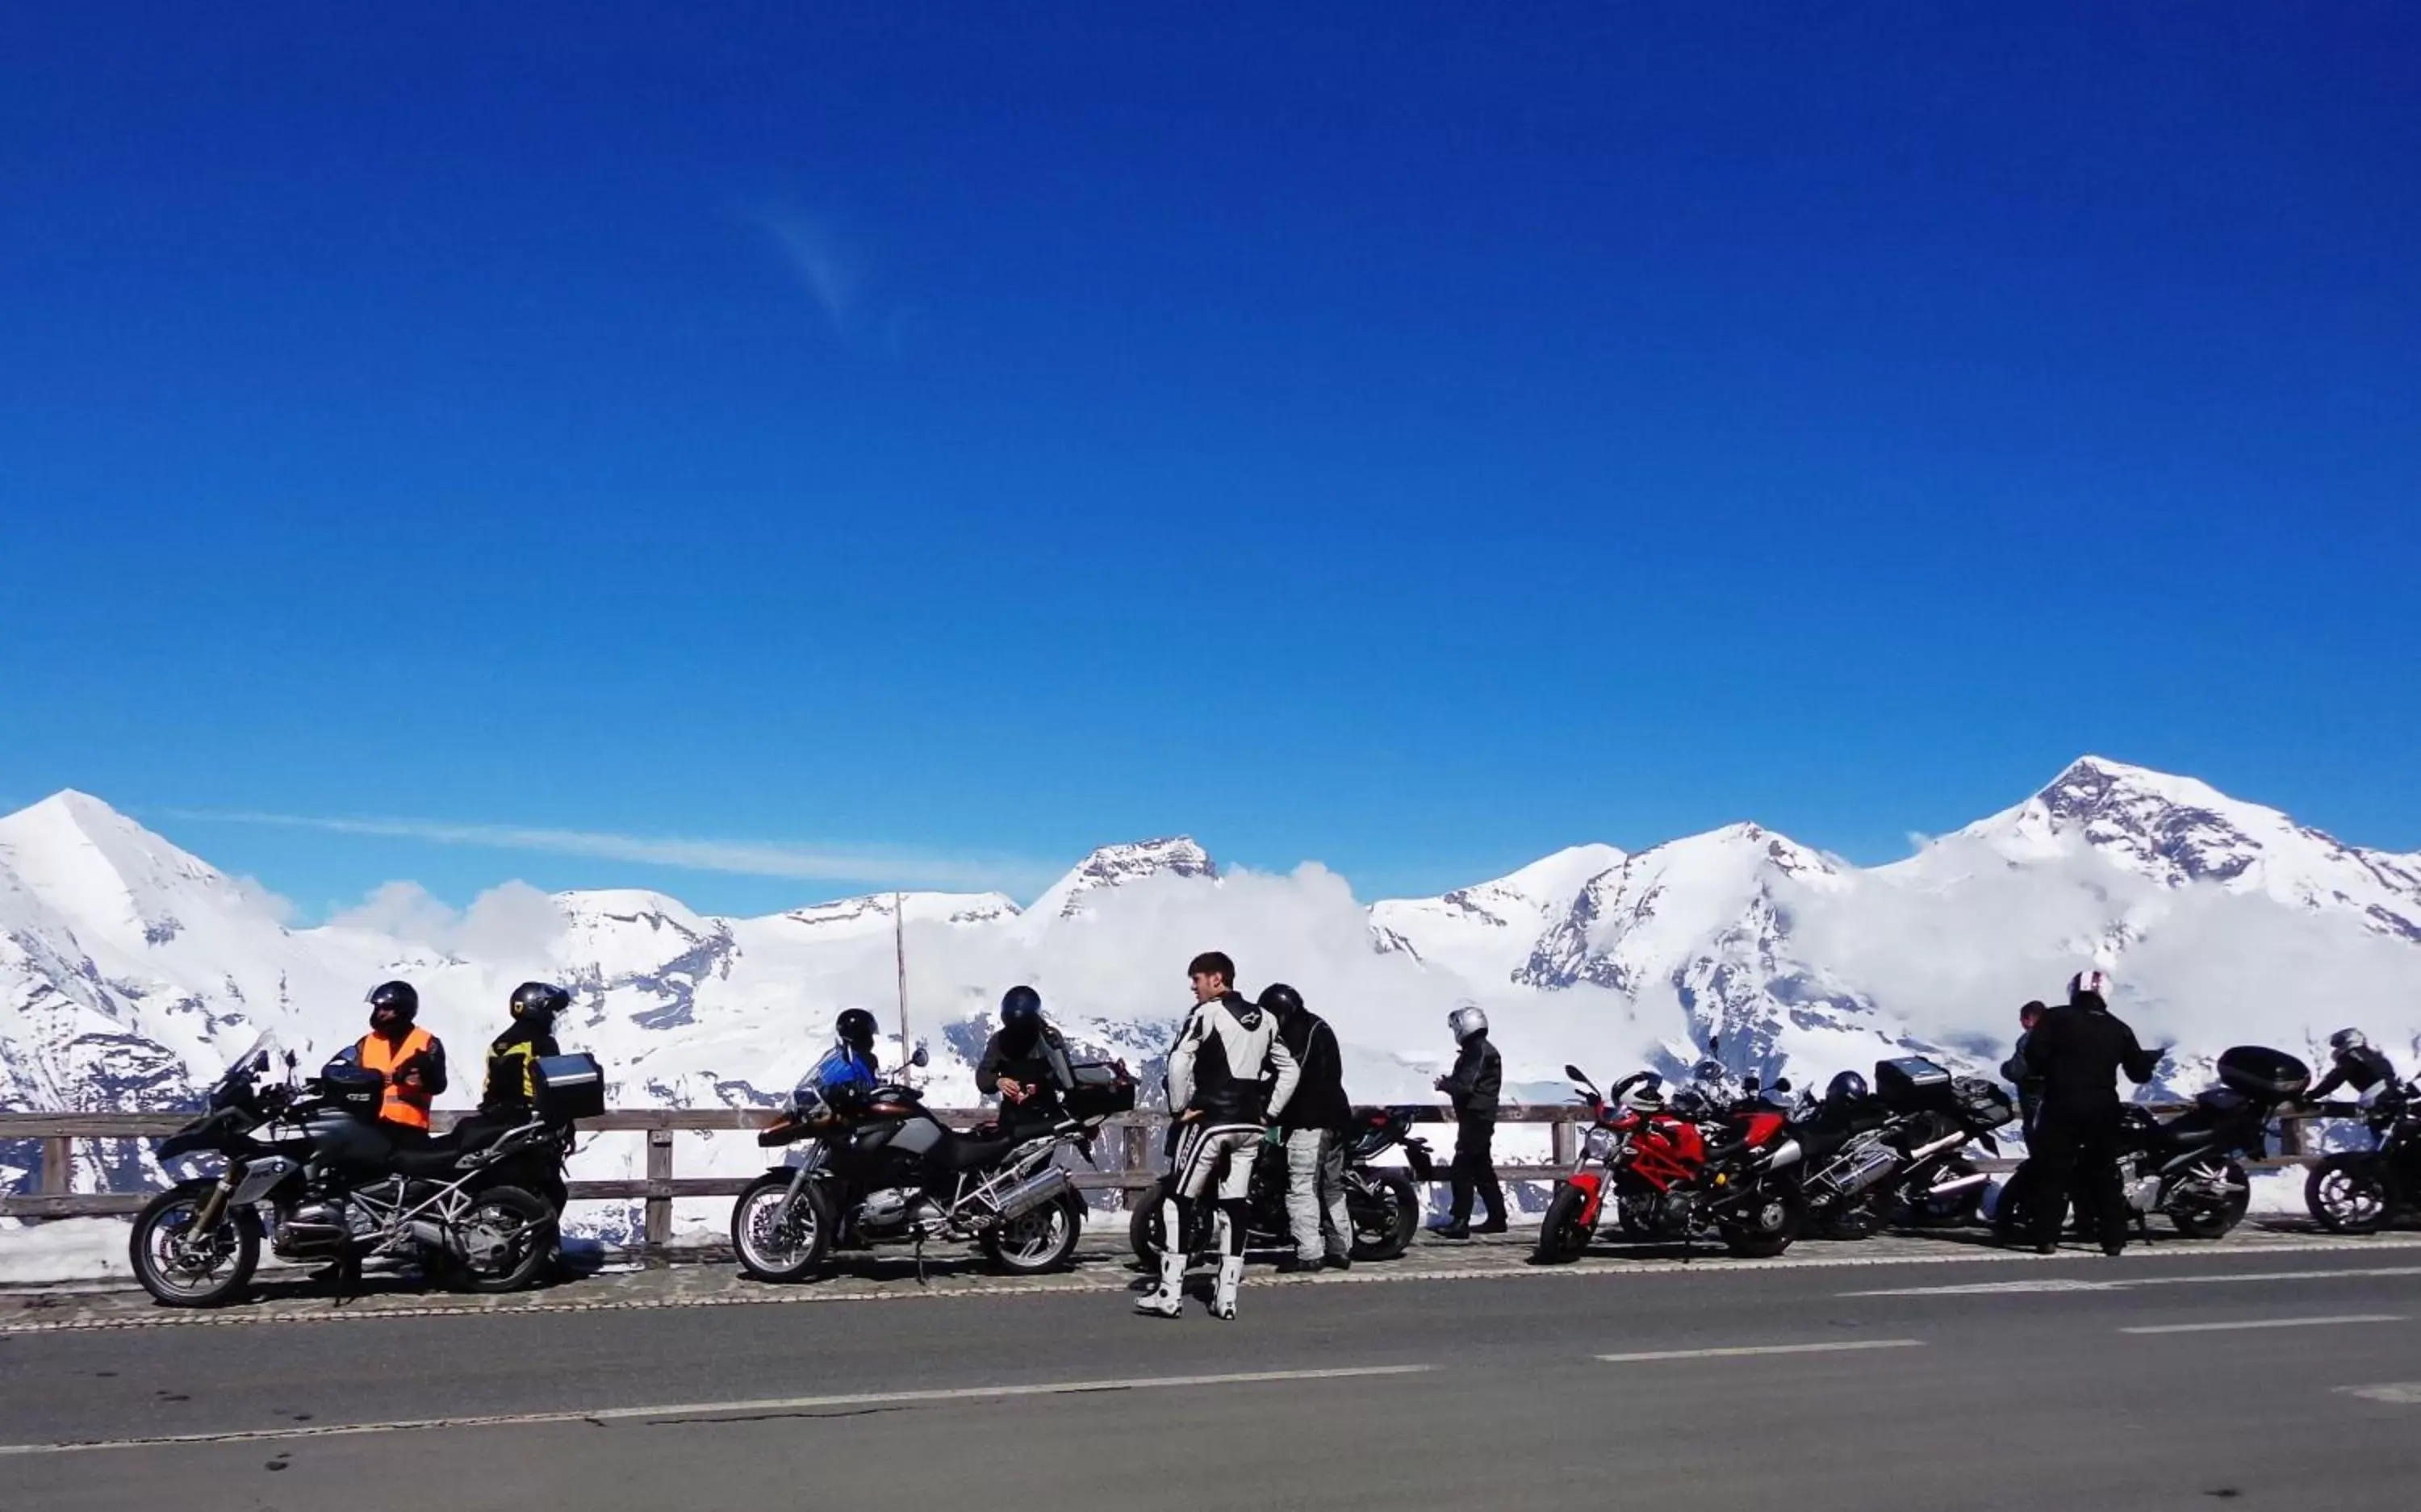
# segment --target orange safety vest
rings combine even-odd
[[[398,1085],[393,1073],[414,1056],[430,1049],[435,1042],[429,1031],[414,1025],[398,1044],[392,1044],[375,1031],[364,1036],[358,1046],[359,1060],[364,1069],[379,1073],[387,1083],[380,1115],[381,1120],[424,1130],[430,1129],[430,1095],[419,1088]]]

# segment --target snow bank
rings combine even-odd
[[[110,1218],[86,1218],[0,1227],[0,1285],[30,1285],[133,1279],[128,1260],[129,1221]]]

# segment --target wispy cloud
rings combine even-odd
[[[618,860],[714,873],[890,885],[1004,890],[1027,896],[1051,882],[1062,868],[1009,856],[948,857],[889,848],[836,848],[773,843],[663,837],[504,824],[462,823],[412,818],[319,817],[258,811],[164,810],[182,819],[274,826],[346,834],[398,838],[434,844]]]
[[[867,287],[870,259],[861,243],[827,219],[781,208],[758,212],[755,219],[771,236],[838,335],[846,339],[853,334]]]

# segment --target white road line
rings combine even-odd
[[[1695,1359],[1806,1354],[1913,1348],[1923,1347],[1924,1341],[1907,1338],[1716,1348],[1602,1354],[1594,1357],[1603,1363],[1639,1363]]]
[[[2421,1405],[2421,1380],[2335,1388],[2337,1393],[2366,1399],[2399,1405]]]
[[[1430,1364],[1407,1364],[911,1390],[778,1398],[436,1418],[97,1441],[0,1444],[0,1457],[129,1449],[238,1443],[465,1428],[644,1420],[718,1419],[849,1409],[1153,1390],[1398,1376],[1428,1372],[1440,1368]]]
[[[2289,1281],[2421,1276],[2421,1267],[2375,1267],[2209,1275],[2132,1277],[2100,1280],[2049,1278],[1964,1285],[1852,1291],[1835,1294],[1844,1298],[2023,1294],[2039,1292],[2116,1291],[2146,1286],[2247,1284]]]
[[[2124,1334],[2148,1335],[2402,1322],[2408,1319],[2398,1315],[2343,1315],[2337,1316],[2126,1327],[2117,1330]]]

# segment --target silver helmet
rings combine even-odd
[[[1449,1028],[1458,1043],[1489,1031],[1489,1022],[1484,1010],[1475,1005],[1466,1003],[1455,1008],[1448,1016]]]
[[[2359,1028],[2349,1027],[2338,1030],[2330,1037],[2329,1044],[2333,1052],[2341,1054],[2367,1049],[2367,1037]]]

